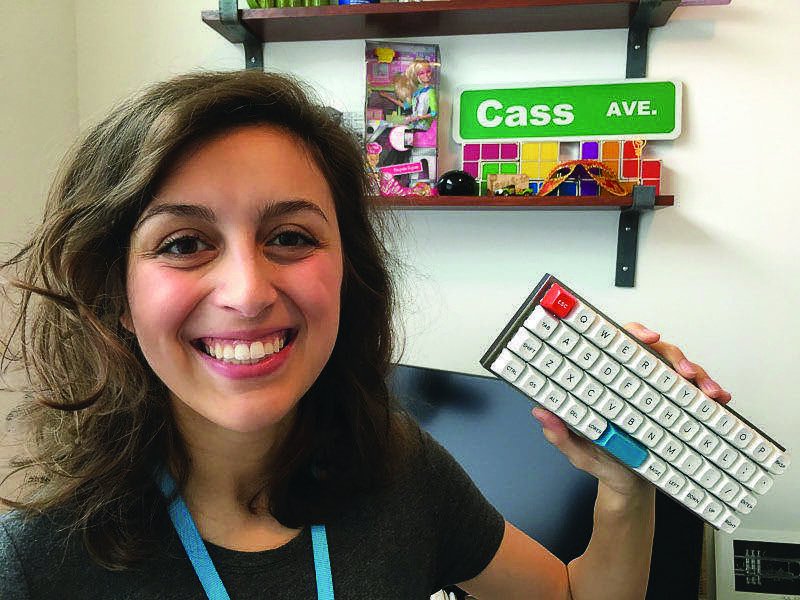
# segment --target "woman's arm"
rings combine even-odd
[[[592,536],[585,552],[566,566],[546,549],[507,522],[503,540],[492,561],[478,576],[458,585],[481,600],[496,600],[542,598],[558,600],[639,600],[645,597],[648,582],[654,525],[655,488],[603,452],[594,444],[571,433],[556,415],[536,407],[532,413],[542,424],[545,437],[565,454],[573,465],[597,477],[598,487]],[[674,345],[659,341],[659,335],[634,322],[625,327],[628,331],[665,357],[682,376],[692,380],[710,397],[722,403],[730,401],[730,394],[720,388],[701,367],[688,361],[680,350]]]

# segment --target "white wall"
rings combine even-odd
[[[676,206],[643,218],[636,288],[614,288],[617,216],[609,212],[402,212],[396,249],[409,265],[402,276],[403,318],[407,335],[406,363],[481,373],[477,360],[544,271],[556,274],[619,321],[640,320],[678,344],[733,394],[735,407],[796,451],[800,405],[793,379],[800,355],[795,337],[799,330],[800,264],[794,236],[798,220],[793,190],[796,167],[793,143],[799,129],[795,104],[800,88],[794,77],[800,48],[800,4],[778,0],[736,0],[730,7],[680,8],[668,25],[651,34],[649,76],[685,82],[683,136],[674,142],[651,143],[650,151],[664,159],[667,173],[663,191],[676,194]],[[200,21],[200,9],[215,8],[215,0],[152,2],[76,0],[78,122],[83,126],[101,117],[114,102],[144,84],[195,68],[238,69],[244,65],[242,49],[229,44]],[[440,44],[443,58],[442,107],[444,123],[450,115],[449,97],[457,84],[624,78],[626,31],[616,30],[417,39]],[[363,105],[363,41],[266,44],[266,68],[293,72],[313,83],[326,101],[342,109],[360,110]],[[795,465],[745,522],[751,529],[800,531],[796,500],[800,495],[800,466]],[[444,168],[456,167],[457,146],[442,138],[441,161]],[[39,111],[21,110],[19,121],[38,127]],[[27,78],[28,58],[22,51],[14,80]],[[40,186],[42,168],[26,167]]]
[[[2,0],[3,29],[0,38],[0,200],[0,257],[7,256],[11,249],[6,242],[22,240],[26,231],[38,220],[49,181],[61,156],[77,134],[78,109],[77,104],[75,27],[74,0],[13,2]]]

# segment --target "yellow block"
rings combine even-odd
[[[527,176],[532,179],[540,179],[544,176],[541,173],[540,162],[528,162],[526,161],[521,163],[521,172]]]
[[[541,161],[558,161],[559,157],[559,142],[545,142],[541,144]]]
[[[523,161],[540,161],[540,151],[541,143],[522,143],[521,157]]]

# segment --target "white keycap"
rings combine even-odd
[[[701,426],[697,421],[687,414],[685,414],[677,421],[676,421],[670,429],[682,440],[686,442],[691,442],[694,437],[699,433]]]
[[[717,402],[709,398],[699,391],[696,397],[686,409],[686,410],[692,414],[701,421],[710,423],[714,417],[718,412],[723,410]]]
[[[750,494],[748,490],[743,489],[741,493],[733,500],[733,502],[737,511],[743,514],[749,514],[754,509],[757,502],[756,497]]]
[[[537,305],[524,323],[525,328],[532,332],[539,338],[545,340],[549,338],[559,323],[557,319],[548,313],[541,305]]]
[[[599,357],[601,353],[599,349],[582,338],[576,347],[569,356],[578,366],[584,369],[589,369],[596,361]]]
[[[701,465],[693,475],[702,486],[707,489],[713,489],[720,480],[723,474],[720,470],[709,462],[704,460]]]
[[[659,361],[659,362],[647,379],[658,391],[665,393],[669,391],[677,381],[678,377],[677,373]]]
[[[698,507],[699,514],[708,521],[714,523],[722,514],[725,509],[724,505],[715,499],[709,494],[704,501],[701,506]]]
[[[639,346],[628,336],[620,332],[620,334],[606,347],[606,351],[623,364],[627,363],[632,360]]]
[[[583,376],[583,371],[565,359],[562,365],[558,369],[552,377],[560,386],[569,391],[574,389]]]
[[[771,473],[776,474],[783,474],[790,464],[790,456],[788,452],[776,450],[776,451],[771,460],[764,461],[764,466],[768,468]]]
[[[560,354],[551,349],[547,344],[543,344],[530,362],[535,367],[542,373],[547,376],[552,376],[562,363],[563,359]]]
[[[589,371],[592,374],[603,384],[607,384],[611,382],[621,370],[621,366],[615,361],[606,355],[604,353],[597,361]]]
[[[596,318],[596,313],[579,301],[576,300],[576,303],[569,315],[562,320],[568,324],[574,329],[580,333],[584,333],[589,328]]]
[[[761,469],[758,469],[752,479],[745,484],[752,490],[761,495],[765,494],[772,486],[774,482],[773,478]]]
[[[644,412],[649,414],[658,407],[662,400],[662,396],[652,388],[645,384],[643,384],[630,400],[631,403]]]
[[[582,422],[577,425],[576,428],[593,441],[601,437],[607,428],[607,421],[601,416],[588,408],[587,413]]]
[[[676,495],[680,493],[687,481],[687,478],[678,471],[668,467],[668,472],[664,479],[664,484],[662,487],[672,495]]]
[[[651,413],[651,417],[664,427],[669,428],[682,417],[682,410],[668,402],[664,401],[659,407]]]
[[[630,363],[630,365],[633,371],[643,378],[647,378],[652,372],[658,364],[657,358],[642,348],[640,347],[638,352],[634,357]]]
[[[621,370],[608,386],[613,391],[625,399],[630,399],[636,392],[642,384],[639,378],[625,368],[621,368]]]
[[[660,459],[652,453],[648,452],[648,456],[642,464],[634,470],[637,471],[653,482],[657,482],[665,476],[668,468],[667,463]]]
[[[596,410],[605,417],[612,420],[617,416],[624,406],[624,402],[617,396],[606,389],[598,402],[594,405],[594,409]]]
[[[721,519],[719,526],[721,530],[727,533],[733,533],[738,526],[740,525],[741,521],[732,511],[726,509],[724,515]]]
[[[556,350],[562,354],[566,355],[573,351],[580,340],[579,334],[562,323],[559,323],[555,331],[551,336],[548,341]]]
[[[491,366],[491,370],[505,379],[512,383],[518,379],[524,368],[525,364],[520,358],[516,356],[508,349],[503,349],[495,360]]]
[[[757,471],[757,468],[754,462],[743,456],[742,455],[731,470],[734,476],[738,481],[745,482],[749,481]]]
[[[735,497],[739,494],[742,489],[740,485],[731,478],[723,474],[719,482],[712,490],[717,496],[726,502],[732,502]]]
[[[758,462],[763,463],[774,452],[775,448],[771,443],[765,440],[760,436],[756,434],[750,444],[745,450],[746,454]]]
[[[736,424],[738,420],[726,410],[719,410],[706,421],[706,425],[709,427],[719,435],[724,436],[731,431]]]
[[[727,471],[730,471],[736,463],[741,455],[734,448],[727,444],[721,443],[719,448],[709,457],[717,464]]]
[[[629,405],[626,404],[614,420],[624,431],[630,434],[634,434],[644,421],[644,415]]]
[[[581,422],[587,413],[587,407],[568,394],[567,399],[559,408],[556,414],[569,424],[574,426]]]
[[[706,428],[702,426],[700,430],[696,436],[692,444],[698,451],[709,457],[721,442],[720,438]]]
[[[754,430],[748,425],[742,422],[740,422],[730,433],[731,439],[734,445],[735,446],[741,449],[747,448],[756,435]]]
[[[604,386],[587,375],[586,374],[573,391],[573,394],[585,403],[592,406],[601,396],[604,390]]]
[[[656,451],[659,455],[672,463],[676,462],[682,453],[684,448],[683,444],[673,436],[667,433],[665,433],[661,441],[656,447]]]
[[[667,395],[671,399],[677,404],[684,407],[689,405],[693,400],[699,391],[695,386],[683,378],[679,377],[678,382],[672,388]]]
[[[674,464],[689,476],[693,476],[702,463],[702,457],[688,447],[685,447],[679,458]]]
[[[524,393],[532,398],[536,399],[541,392],[546,382],[546,380],[539,372],[527,365],[526,365],[520,377],[515,383]]]
[[[539,397],[541,398],[540,402],[543,406],[543,407],[552,412],[556,412],[561,405],[567,398],[567,393],[558,386],[550,381],[547,381]]]
[[[520,327],[518,331],[509,342],[508,346],[513,352],[526,361],[530,361],[543,343],[524,327]]]
[[[612,342],[617,335],[618,331],[615,327],[606,321],[601,317],[598,316],[593,325],[586,331],[584,335],[597,346],[602,349]]]
[[[690,481],[685,484],[685,485],[682,491],[678,494],[677,498],[684,504],[694,510],[703,500],[706,496],[706,492],[701,487]]]
[[[655,448],[663,436],[665,431],[658,425],[649,419],[645,419],[641,427],[633,434],[635,438],[642,442],[650,448]]]

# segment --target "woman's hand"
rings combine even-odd
[[[572,433],[558,416],[540,407],[535,407],[532,413],[542,425],[546,439],[564,453],[573,465],[597,477],[600,482],[621,495],[629,496],[648,488],[649,484],[612,458],[593,443]],[[712,379],[703,368],[687,359],[684,354],[677,346],[660,340],[660,335],[648,329],[639,323],[629,323],[624,328],[631,334],[667,359],[678,374],[695,383],[706,395],[722,404],[729,402],[732,396]]]

